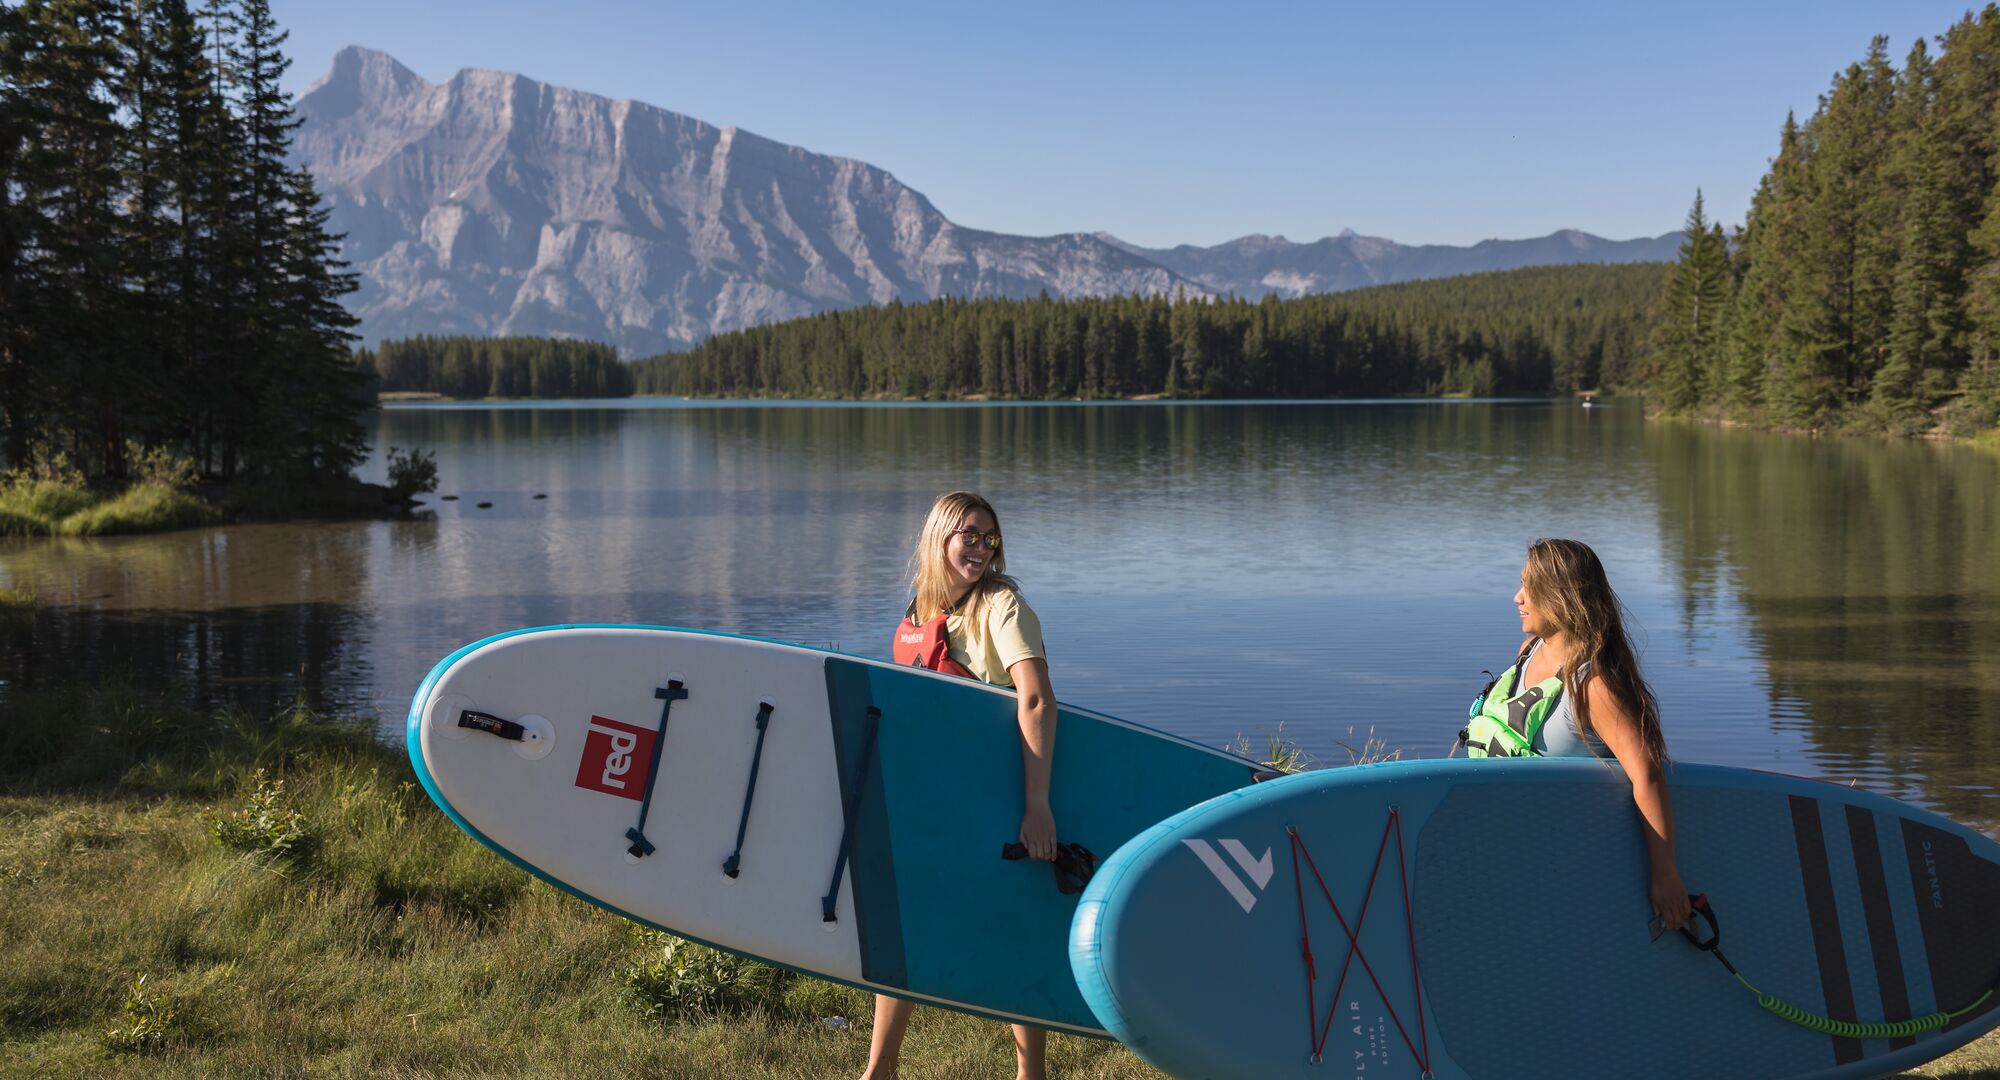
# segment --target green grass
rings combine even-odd
[[[191,715],[144,695],[119,691],[17,697],[5,706],[10,748],[0,767],[0,1076],[257,1076],[273,1074],[838,1077],[858,1075],[865,1060],[873,998],[860,991],[747,963],[646,931],[533,880],[464,836],[423,796],[399,750],[375,743],[368,728],[296,712],[269,723]],[[921,1010],[906,1042],[904,1076],[1009,1075],[1013,1049],[1005,1026],[939,1010]],[[1050,1059],[1063,1076],[1129,1080],[1158,1075],[1113,1043],[1055,1036]],[[736,971],[728,980],[711,974],[718,958]],[[820,1022],[832,1015],[852,1022],[844,1032]]]
[[[128,488],[117,496],[63,518],[55,527],[58,535],[79,536],[157,532],[214,524],[222,518],[219,510],[196,496],[170,486],[153,483],[139,483]]]
[[[124,533],[156,532],[212,524],[222,519],[221,511],[196,496],[167,484],[148,482],[135,483],[114,496],[105,497],[81,485],[45,482],[17,483],[0,490],[0,535],[23,536],[91,536]]]
[[[78,693],[17,693],[0,705],[9,750],[0,756],[0,1075],[174,1077],[301,1075],[464,1076],[855,1077],[865,1061],[873,1002],[867,993],[737,960],[627,923],[530,878],[457,831],[418,789],[400,749],[375,742],[370,726],[295,711],[270,719],[188,713],[157,697],[113,689]],[[1013,1050],[1005,1026],[939,1010],[920,1010],[905,1047],[905,1077],[1010,1076]],[[1061,1077],[1136,1080],[1159,1075],[1118,1045],[1058,1035],[1050,1040],[1052,1069]],[[1991,1037],[1912,1076],[1963,1078],[2000,1075],[2000,1040]],[[835,1015],[852,1022],[843,1032],[820,1022]]]

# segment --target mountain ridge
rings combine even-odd
[[[293,157],[313,173],[362,287],[348,299],[367,342],[422,333],[517,334],[594,338],[630,356],[686,347],[714,333],[856,305],[924,301],[944,296],[1077,297],[1114,294],[1293,295],[1480,269],[1512,268],[1509,258],[1611,262],[1582,255],[1674,240],[1598,241],[1564,249],[1556,234],[1455,261],[1447,246],[1410,247],[1347,232],[1307,244],[1253,235],[1210,248],[1145,249],[1100,232],[1021,236],[960,226],[888,171],[860,160],[818,153],[630,99],[612,99],[510,73],[472,67],[432,84],[384,52],[349,45],[298,99]]]

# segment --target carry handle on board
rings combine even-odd
[[[1691,918],[1679,928],[1680,933],[1692,944],[1704,951],[1715,952],[1719,943],[1719,927],[1715,913],[1704,894],[1688,894]],[[1664,932],[1664,918],[1656,914],[1648,925],[1651,940],[1656,941]],[[1709,935],[1705,940],[1697,935],[1694,915],[1706,921],[1709,928]]]
[[[761,701],[754,721],[757,732],[736,839],[735,849],[725,860],[722,867],[723,875],[732,880],[737,879],[740,873],[742,852],[750,813],[756,787],[767,728],[775,706],[767,701]]]
[[[671,708],[674,701],[688,699],[690,694],[680,679],[670,678],[666,687],[654,689],[654,697],[663,702],[642,791],[642,796],[636,824],[625,832],[624,838],[632,842],[626,851],[632,858],[639,859],[654,853],[656,847],[643,833],[650,810],[650,805],[658,777]]]
[[[1051,862],[1059,893],[1063,895],[1079,895],[1093,876],[1098,857],[1082,844],[1057,842],[1057,856]],[[1001,858],[1012,862],[1028,858],[1028,851],[1025,845],[1018,842],[1006,842],[1001,849]]]

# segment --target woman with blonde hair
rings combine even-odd
[[[1529,547],[1514,600],[1525,637],[1514,664],[1494,679],[1474,702],[1471,719],[1459,736],[1470,757],[1520,757],[1610,754],[1625,771],[1643,827],[1650,868],[1650,899],[1664,929],[1678,929],[1689,918],[1690,900],[1677,868],[1672,810],[1665,775],[1668,759],[1656,698],[1644,680],[1624,629],[1623,609],[1593,549],[1574,539],[1539,539]]]
[[[1057,835],[1048,797],[1057,715],[1039,620],[1020,594],[1016,581],[1004,573],[1005,559],[997,513],[988,501],[973,492],[955,491],[938,497],[925,520],[911,563],[914,597],[895,635],[894,659],[1016,690],[1024,776],[1023,811],[1018,839],[1033,859],[1051,860],[1057,856]],[[878,994],[868,1065],[862,1080],[885,1080],[896,1075],[901,1045],[914,1004]],[[1040,1080],[1045,1074],[1045,1031],[1019,1024],[1013,1026],[1019,1080]]]

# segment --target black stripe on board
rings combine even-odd
[[[1849,804],[1845,808],[1876,980],[1886,1019],[1897,1020],[1910,1017],[1910,1008],[1904,970],[1895,928],[1874,814],[1864,807]],[[1914,1046],[1915,1038],[1907,1036],[1889,1041],[1891,1050]]]
[[[1811,929],[1828,1017],[1836,1020],[1857,1021],[1852,987],[1833,889],[1818,800],[1800,796],[1788,796],[1802,875],[1808,920]],[[1836,1062],[1842,1064],[1858,1061],[1864,1056],[1861,1041],[1837,1036],[1831,1038]]]
[[[2000,910],[2000,861],[1987,856],[1993,846],[1979,840],[1977,852],[1965,837],[1906,817],[1901,824],[1910,877],[1937,1009],[1949,1011],[1968,1008],[1983,992],[2000,985],[2000,934],[1993,933],[1993,913]],[[1947,1026],[1947,1031],[1968,1025],[1989,1023],[1982,1016],[2000,1007],[2000,993]]]
[[[898,987],[907,986],[906,958],[901,929],[899,894],[890,843],[881,768],[870,767],[861,787],[855,788],[854,779],[863,771],[859,759],[865,739],[866,714],[873,700],[867,665],[829,656],[824,665],[843,811],[852,814],[855,833],[846,876],[853,901],[863,980]],[[874,753],[879,757],[884,731],[879,725]],[[835,852],[827,852],[829,870]]]

